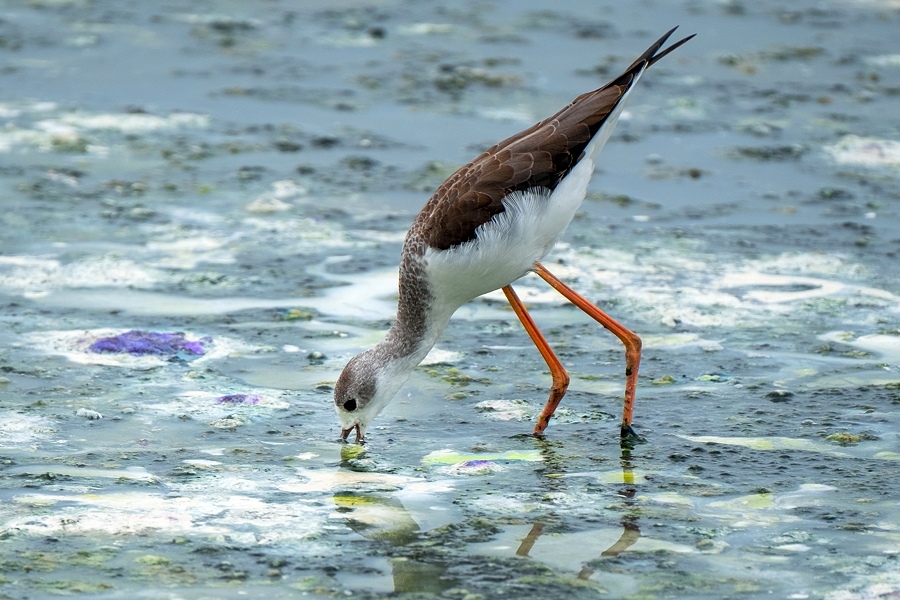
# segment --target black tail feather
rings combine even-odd
[[[648,62],[648,66],[655,64],[659,60],[667,55],[682,45],[696,36],[696,34],[693,34],[675,43],[660,53],[652,57]]]
[[[648,67],[654,64],[659,60],[697,35],[695,34],[687,37],[675,43],[668,48],[658,54],[656,54],[678,27],[676,26],[667,32],[630,65],[624,72],[627,73],[638,67],[645,65]]]

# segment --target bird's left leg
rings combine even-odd
[[[569,375],[538,328],[511,286],[506,286],[502,289],[513,309],[546,362],[551,372],[552,384],[549,398],[534,428],[533,434],[539,435],[543,433],[561,400],[565,394],[570,380]]]
[[[626,446],[641,440],[632,427],[633,410],[642,345],[640,338],[634,333],[627,329],[566,285],[539,263],[535,263],[532,270],[576,306],[613,333],[625,345],[626,368],[625,372],[626,376],[623,417],[621,428],[622,445]]]

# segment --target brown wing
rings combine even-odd
[[[475,238],[477,228],[505,210],[501,200],[512,192],[541,187],[553,190],[582,157],[584,150],[641,70],[689,39],[682,40],[659,55],[653,56],[671,34],[673,29],[651,47],[617,79],[596,90],[582,95],[554,115],[490,148],[448,178],[425,205],[412,226],[427,244],[434,249],[446,249]]]

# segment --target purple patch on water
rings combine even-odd
[[[494,462],[489,460],[473,460],[464,462],[460,466],[463,468],[471,468],[475,469],[480,468],[492,468],[496,466]]]
[[[503,469],[493,461],[482,459],[476,459],[457,463],[450,467],[449,471],[458,475],[486,475]]]
[[[125,353],[135,355],[174,355],[181,352],[201,356],[206,353],[205,345],[210,343],[211,339],[207,337],[199,340],[189,341],[185,339],[185,334],[180,332],[167,333],[132,330],[118,335],[99,339],[90,345],[89,350],[96,353]]]
[[[219,397],[217,400],[217,404],[259,404],[261,400],[260,396],[243,394],[232,394]]]

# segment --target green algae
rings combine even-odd
[[[115,586],[105,582],[96,582],[73,580],[55,580],[53,581],[40,581],[36,583],[36,586],[43,591],[54,595],[93,594],[104,592],[115,589]]]
[[[466,387],[471,383],[479,383],[483,385],[490,385],[491,381],[488,377],[475,378],[461,372],[458,368],[452,367],[446,367],[442,368],[434,368],[426,369],[426,374],[430,377],[438,378],[452,386]]]
[[[512,450],[498,453],[474,453],[464,454],[448,450],[431,452],[422,459],[421,464],[425,466],[446,465],[452,465],[469,461],[519,461],[532,462],[545,460],[539,450],[517,451]]]
[[[171,560],[161,556],[149,554],[134,558],[134,561],[142,565],[149,566],[159,566],[171,564]]]

